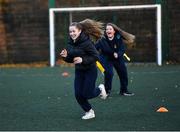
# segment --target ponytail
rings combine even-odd
[[[101,22],[89,19],[86,19],[84,20],[80,22],[79,22],[82,26],[82,28],[85,33],[86,34],[90,36],[92,38],[96,40],[100,38],[100,36],[101,38],[104,32],[103,27],[104,29],[103,23]]]

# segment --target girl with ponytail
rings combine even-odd
[[[87,19],[80,22],[73,22],[69,27],[69,40],[67,48],[61,51],[60,56],[62,56],[66,62],[75,64],[75,74],[74,85],[75,97],[78,103],[85,112],[85,115],[81,117],[83,118],[81,119],[90,119],[95,117],[95,115],[94,110],[93,110],[91,105],[88,100],[96,97],[99,96],[103,99],[106,99],[107,95],[106,94],[105,88],[103,84],[100,84],[97,88],[95,85],[97,77],[97,71],[96,62],[99,58],[98,57],[98,53],[96,49],[92,40],[93,39],[97,40],[98,39],[102,36],[103,32],[103,24],[100,22],[95,21],[90,19]]]
[[[100,61],[105,69],[104,77],[105,87],[108,96],[111,92],[112,87],[113,71],[113,67],[114,67],[119,77],[120,83],[119,94],[125,96],[132,96],[135,94],[130,92],[129,92],[127,86],[128,88],[128,77],[127,70],[124,59],[123,54],[124,56],[125,50],[124,43],[129,44],[130,44],[134,43],[135,39],[135,36],[131,34],[126,32],[121,29],[116,25],[112,23],[107,23],[105,28],[105,32],[103,37],[100,39],[98,41],[95,46],[98,51],[99,51],[100,55]]]

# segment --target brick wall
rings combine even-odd
[[[0,63],[25,63],[41,61],[49,61],[49,31],[48,0],[37,0],[33,1],[23,0],[1,0],[0,3],[0,57],[1,55]],[[155,38],[153,32],[155,32],[155,28],[152,26],[156,23],[149,22],[147,19],[155,17],[154,12],[145,12],[139,12],[136,17],[131,18],[129,14],[125,12],[115,13],[118,17],[122,18],[119,20],[115,20],[114,17],[110,19],[105,18],[106,15],[102,16],[102,21],[115,21],[120,24],[121,28],[134,34],[137,36],[137,44],[135,48],[130,49],[126,50],[131,57],[133,61],[138,62],[155,61],[156,57],[156,53]],[[168,26],[167,23],[162,23],[168,28],[169,32],[164,38],[163,44],[165,53],[165,60],[170,61],[176,62],[180,62],[180,56],[179,58],[180,50],[180,39],[179,35],[180,29],[179,25],[180,21],[180,6],[179,8],[180,2],[179,0],[166,0],[168,12],[169,17],[168,20]],[[119,5],[147,4],[154,4],[155,0],[93,0],[56,0],[56,7],[66,7],[89,6],[96,6]],[[57,32],[59,28],[60,33],[56,35],[57,44],[56,50],[57,56],[60,49],[65,46],[65,42],[68,40],[61,40],[67,38],[68,17],[66,21],[61,15],[59,17],[57,14]],[[86,17],[84,13],[79,16],[79,18],[77,14],[73,19],[78,21]],[[163,12],[163,18],[165,16],[167,12]],[[163,28],[163,32],[166,32],[167,28]],[[138,30],[143,27],[143,30],[140,31]],[[97,15],[92,14],[93,18]],[[98,13],[98,18],[100,16]],[[64,35],[60,34],[64,33]]]
[[[179,62],[180,62],[180,0],[172,0],[167,1],[170,3],[168,3],[169,7],[168,5],[170,12],[170,30],[169,28],[171,35],[170,33],[170,38],[169,42],[170,40],[169,51],[170,52],[169,59],[170,61]]]
[[[49,28],[48,23],[48,2],[43,0],[30,1],[24,0],[20,0],[16,1],[12,0],[1,0],[1,9],[0,13],[1,21],[0,19],[1,36],[0,42],[1,48],[0,47],[1,53],[1,54],[5,58],[0,60],[0,63],[11,63],[28,62],[39,61],[48,60],[48,46],[49,42],[48,33]]]
[[[70,0],[69,1],[59,0],[60,1],[56,1],[56,7],[71,7],[86,6],[108,6],[113,5],[111,6],[124,5],[133,5],[150,4],[154,4],[157,2],[161,2],[162,4],[162,27],[163,37],[162,35],[163,41],[162,39],[163,52],[162,56],[164,60],[164,62],[169,61],[180,63],[180,56],[179,58],[180,51],[180,34],[179,36],[180,28],[179,24],[180,22],[180,0],[105,0],[77,0],[73,2]],[[148,12],[144,11],[141,15],[141,12],[137,12],[136,17],[131,18],[132,12],[128,13],[124,13],[122,10],[119,14],[117,13],[113,14],[114,16],[117,15],[120,20],[120,21],[109,18],[109,21],[104,13],[104,17],[106,18],[101,17],[101,14],[96,13],[97,17],[104,22],[112,21],[119,25],[122,28],[136,35],[137,39],[137,43],[135,48],[127,49],[129,56],[131,56],[132,60],[136,62],[147,62],[147,61],[151,62],[156,60],[156,40],[155,34],[156,30],[154,26],[156,23],[148,20],[151,19],[155,19],[156,14],[152,14],[154,13],[148,11]],[[73,20],[78,21],[85,19],[88,13],[83,13],[78,16],[73,14],[74,15]],[[89,18],[93,18],[97,19],[94,14],[93,12],[92,15],[88,15],[91,17]]]
[[[6,36],[5,25],[3,21],[3,16],[2,18],[3,15],[2,10],[3,10],[1,6],[0,9],[0,54],[1,58],[0,61],[1,63],[5,63],[7,59],[7,54],[8,56],[7,52],[7,48],[6,43],[7,45],[6,40]]]

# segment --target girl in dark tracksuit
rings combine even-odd
[[[83,21],[79,23],[72,23],[69,28],[70,39],[69,40],[68,44],[67,49],[62,50],[60,54],[64,59],[67,62],[76,64],[75,65],[75,78],[74,82],[75,96],[77,101],[82,108],[85,112],[85,115],[81,117],[83,118],[81,119],[90,119],[95,117],[95,114],[93,109],[92,111],[92,107],[88,100],[96,97],[100,95],[102,99],[105,99],[107,95],[106,94],[105,89],[103,84],[99,85],[99,87],[95,87],[95,85],[97,77],[97,71],[96,62],[99,58],[98,57],[98,53],[94,45],[89,36],[91,34],[87,32],[84,26],[88,26],[89,27],[88,31],[90,28],[92,24],[93,27],[93,24],[97,22],[92,20],[86,19],[88,20]],[[92,31],[95,30],[97,31],[97,26],[96,29],[91,29]],[[101,35],[101,32],[99,32],[99,36]],[[94,36],[97,37],[99,37],[98,36]]]
[[[112,24],[113,23],[108,23],[106,26],[104,38],[103,36],[95,45],[100,54],[100,60],[105,69],[105,75],[104,79],[105,83],[105,87],[107,94],[110,94],[112,87],[113,71],[113,67],[114,67],[119,77],[120,81],[120,95],[131,96],[135,94],[129,92],[127,88],[128,84],[128,79],[127,70],[124,59],[123,55],[125,52],[125,48],[122,40],[122,36],[119,31],[116,25]]]

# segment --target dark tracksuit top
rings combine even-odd
[[[120,33],[116,33],[114,38],[113,40],[109,40],[107,36],[102,37],[96,44],[95,46],[97,50],[98,50],[100,54],[100,58],[101,62],[105,69],[105,79],[104,77],[106,92],[109,93],[110,93],[112,88],[113,70],[113,66],[117,72],[118,75],[120,80],[120,92],[127,92],[128,81],[127,68],[126,68],[124,59],[123,55],[125,51],[125,48],[123,43],[121,34]],[[118,55],[118,58],[114,58],[114,53],[115,51]]]
[[[66,62],[73,63],[74,56],[75,57],[82,57],[82,63],[80,64],[76,64],[75,67],[75,77],[74,84],[75,96],[77,101],[84,111],[88,112],[91,108],[91,106],[87,99],[90,99],[96,97],[100,94],[100,92],[99,88],[96,88],[95,85],[97,77],[97,73],[96,60],[98,60],[99,59],[97,50],[96,49],[93,42],[90,39],[83,31],[74,43],[72,39],[69,39],[67,50],[68,54],[68,56],[64,59]]]

